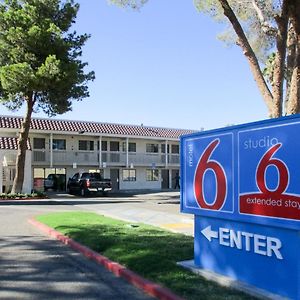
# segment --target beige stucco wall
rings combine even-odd
[[[120,188],[121,190],[140,189],[160,189],[161,187],[161,172],[159,169],[159,180],[157,181],[147,181],[146,178],[146,169],[151,169],[150,167],[148,168],[135,168],[136,172],[136,176],[137,180],[135,181],[123,181],[122,174],[122,170],[124,169],[120,169],[120,182],[119,180]]]

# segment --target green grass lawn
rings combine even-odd
[[[98,252],[112,260],[124,265],[131,270],[148,279],[167,287],[177,294],[187,299],[195,300],[204,299],[234,299],[239,300],[254,299],[254,298],[234,290],[222,287],[212,282],[208,281],[197,275],[176,265],[178,261],[188,260],[193,258],[193,237],[173,233],[154,227],[142,224],[132,224],[101,216],[93,213],[79,212],[72,212],[70,213],[57,213],[36,217],[40,222],[44,223],[62,233]]]

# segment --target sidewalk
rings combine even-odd
[[[166,229],[171,231],[188,235],[194,235],[194,216],[189,214],[184,214],[180,212],[180,198],[178,191],[158,192],[150,192],[144,191],[139,194],[129,191],[125,193],[111,194],[105,197],[95,197],[81,198],[67,194],[63,195],[50,195],[51,200],[65,203],[87,211],[91,211],[113,218],[136,223],[143,223]]]

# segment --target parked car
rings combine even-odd
[[[65,174],[49,174],[45,180],[44,181],[44,187],[45,191],[51,189],[55,191],[63,191],[65,190],[66,176]]]
[[[67,186],[68,192],[71,194],[78,194],[82,196],[86,196],[90,193],[97,193],[101,192],[103,195],[112,190],[112,184],[110,179],[106,179],[102,178],[101,173],[96,173],[84,172],[82,173],[76,173],[73,177],[69,178]]]

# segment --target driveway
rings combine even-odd
[[[1,203],[0,210],[0,299],[88,299],[126,299],[141,300],[152,299],[119,278],[116,277],[101,267],[86,259],[66,246],[44,236],[27,222],[27,219],[35,215],[49,212],[60,211],[69,211],[81,209],[75,205],[64,205],[55,201],[41,202],[37,205],[9,205]]]

